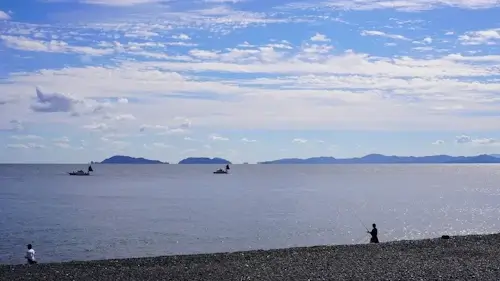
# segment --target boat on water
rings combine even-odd
[[[217,169],[219,170],[212,172],[215,174],[228,174],[228,171],[225,171],[221,169]]]
[[[92,173],[93,171],[93,170],[91,166],[90,167],[89,165],[87,173],[82,170],[75,171],[71,172],[68,172],[69,175],[74,176],[89,176],[91,171]]]
[[[230,169],[229,165],[226,165],[226,166],[225,170],[221,169],[221,168],[213,172],[215,174],[228,174]]]
[[[74,172],[70,172],[67,174],[74,176],[89,176],[90,174],[89,172],[85,172],[81,170]]]

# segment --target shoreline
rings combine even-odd
[[[281,249],[244,251],[240,252],[181,255],[88,261],[77,261],[31,265],[0,265],[0,280],[178,280],[469,280],[473,279],[484,280],[500,280],[500,234],[486,234],[482,235],[452,236],[448,239],[437,238],[418,240],[407,240],[370,244],[299,247]]]

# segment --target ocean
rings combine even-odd
[[[108,165],[93,165],[93,176],[83,177],[68,176],[66,172],[78,169],[86,169],[86,165],[0,165],[0,264],[24,263],[25,245],[32,242],[40,262],[50,262],[137,257],[279,248],[298,246],[367,243],[369,239],[366,229],[376,222],[381,241],[438,237],[444,234],[453,235],[496,233],[500,227],[500,165],[487,164],[395,165],[232,165],[229,175],[212,175],[219,165]]]

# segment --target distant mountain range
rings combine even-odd
[[[106,159],[100,162],[90,162],[93,164],[152,164],[170,164],[167,162],[162,162],[158,160],[153,160],[142,158],[138,158],[127,156],[117,155]],[[179,164],[231,164],[231,162],[225,159],[220,158],[194,157],[190,157],[180,161]]]
[[[182,160],[177,164],[232,164],[231,162],[225,159],[219,158],[195,157],[191,157]]]
[[[156,160],[151,160],[143,158],[136,158],[128,156],[117,155],[106,159],[100,162],[102,164],[170,164],[167,162],[163,162]],[[98,163],[96,162],[91,162],[94,163]]]
[[[292,158],[280,159],[269,161],[260,162],[257,164],[434,164],[457,163],[500,163],[500,154],[494,154],[488,155],[484,154],[475,156],[454,156],[444,155],[422,156],[389,156],[378,154],[370,154],[363,157],[351,158],[317,157],[307,158],[308,159]],[[128,156],[116,155],[102,161],[101,164],[170,164],[167,162],[162,162],[158,160],[153,160],[142,158],[136,158]],[[180,161],[178,164],[222,164],[220,165],[233,164],[228,160],[221,158],[195,157],[190,157]],[[100,163],[98,162],[91,162],[94,164]]]
[[[290,158],[261,162],[258,164],[433,164],[456,163],[500,163],[500,155],[488,155],[484,154],[476,156],[458,156],[440,155],[416,157],[417,156],[389,156],[378,154],[370,154],[363,157],[353,158],[348,158],[320,157],[316,157],[304,159],[296,158]]]

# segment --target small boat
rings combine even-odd
[[[90,167],[89,165],[87,173],[82,170],[80,170],[67,173],[72,176],[89,176],[91,171],[92,173],[93,171],[93,170],[91,166]]]
[[[228,171],[225,171],[221,169],[217,169],[219,170],[212,172],[215,174],[228,174]]]
[[[85,172],[80,170],[81,171],[74,172],[70,172],[67,174],[74,176],[89,176],[90,174],[89,172]]]

